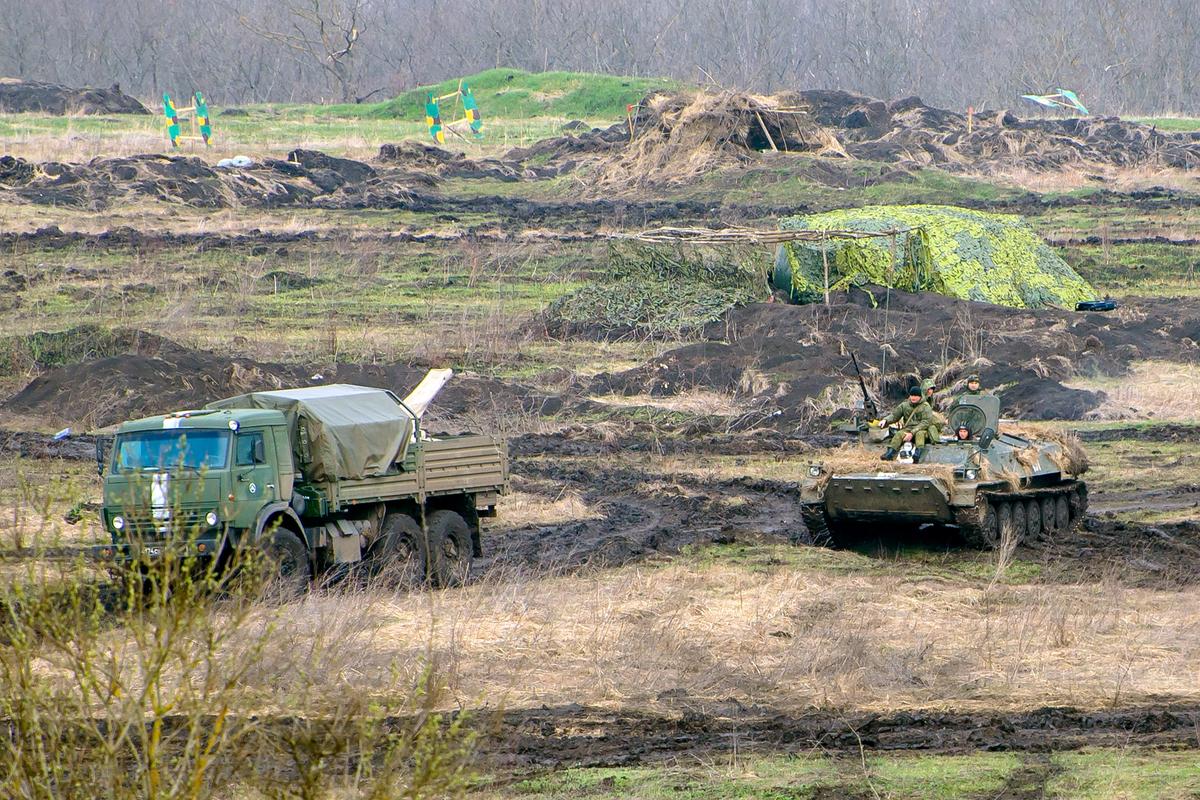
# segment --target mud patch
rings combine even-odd
[[[1200,707],[1190,705],[1101,710],[1050,707],[1023,712],[964,713],[915,711],[879,714],[816,712],[799,716],[734,703],[708,704],[678,697],[674,713],[658,713],[628,709],[612,710],[576,705],[506,712],[494,720],[481,745],[486,757],[499,766],[519,770],[576,767],[623,766],[664,761],[685,753],[688,757],[712,756],[737,750],[755,752],[808,752],[912,751],[954,754],[981,751],[1015,751],[1038,754],[1091,747],[1159,746],[1194,749],[1200,747],[1196,726],[1200,719]],[[1046,774],[1034,758],[1027,769],[1016,772],[1008,797],[1039,796],[1018,793],[1033,788]]]
[[[1068,582],[1116,580],[1122,585],[1171,590],[1193,587],[1200,583],[1200,523],[1193,521],[1157,524],[1135,523],[1090,516],[1081,529],[1067,536],[1041,542],[1026,542],[1022,547],[1022,558],[1044,564],[1046,568],[1044,580],[1050,582]],[[1139,508],[1153,509],[1156,502],[1170,502],[1171,497],[1142,496]],[[1120,502],[1120,498],[1095,494],[1097,505],[1102,510],[1107,502]],[[1183,491],[1186,503],[1195,504],[1195,492]]]
[[[601,515],[597,518],[556,525],[485,533],[485,559],[477,563],[480,574],[536,569],[539,575],[547,571],[568,571],[584,567],[615,566],[656,555],[677,553],[682,546],[766,536],[793,539],[801,534],[798,484],[757,479],[703,480],[693,475],[656,473],[629,467],[606,468],[590,460],[559,458],[552,461],[515,458],[511,467],[523,491],[554,497],[571,490]]]

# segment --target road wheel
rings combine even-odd
[[[431,556],[431,578],[436,587],[453,587],[462,585],[469,577],[473,557],[471,532],[465,520],[457,513],[447,510],[439,510],[430,514],[427,519],[429,541],[433,549]]]
[[[371,580],[387,588],[400,588],[422,584],[428,579],[429,549],[427,539],[418,522],[406,513],[390,513],[384,518],[379,539],[373,543],[367,554],[368,572]]]
[[[999,520],[996,508],[994,504],[987,502],[983,508],[980,528],[981,536],[988,548],[994,548],[999,540],[1000,533],[999,528]]]
[[[1070,494],[1069,499],[1071,521],[1073,525],[1077,525],[1081,523],[1085,517],[1088,503],[1086,486],[1080,485]]]
[[[1024,501],[1016,501],[1012,503],[1012,532],[1015,538],[1009,539],[1004,539],[1005,543],[1010,542],[1019,542],[1023,537],[1027,529],[1027,523],[1026,505]]]
[[[1042,520],[1041,505],[1037,499],[1032,499],[1025,502],[1026,522],[1026,535],[1029,541],[1034,541],[1038,539],[1042,532],[1043,528]]]
[[[1040,507],[1043,533],[1050,534],[1057,530],[1056,503],[1054,497],[1046,497],[1041,500]]]
[[[1016,535],[1014,524],[1013,503],[1005,502],[999,505],[997,509],[997,525],[999,536],[996,543],[998,545],[1006,541],[1011,541]]]
[[[1065,532],[1069,530],[1071,523],[1070,505],[1067,496],[1061,495],[1055,498],[1055,517],[1056,531]]]
[[[307,548],[295,533],[285,528],[279,527],[265,538],[263,549],[271,578],[268,596],[281,602],[287,602],[301,596],[308,587],[311,576],[311,571]]]

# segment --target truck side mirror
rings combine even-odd
[[[103,477],[104,473],[105,451],[104,438],[98,435],[95,439],[95,451],[96,465],[98,477]]]
[[[252,459],[255,464],[260,464],[265,463],[265,447],[263,438],[257,437],[253,440],[252,447]]]

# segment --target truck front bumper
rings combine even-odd
[[[128,542],[114,543],[92,546],[89,553],[90,558],[98,562],[121,564],[137,561],[156,561],[168,556],[179,558],[211,558],[220,554],[224,536],[219,532],[214,531],[211,536],[203,536],[185,541],[154,541],[134,543]]]

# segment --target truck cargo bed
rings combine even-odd
[[[508,480],[507,452],[503,442],[497,436],[467,435],[421,442],[419,447],[412,448],[412,458],[408,459],[403,471],[365,479],[333,481],[322,485],[333,506],[411,498],[423,502],[426,497],[444,494],[478,494],[493,495],[502,491]]]

